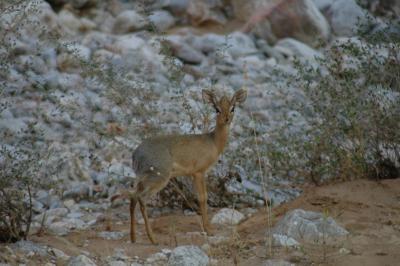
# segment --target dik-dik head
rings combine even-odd
[[[247,92],[241,89],[241,90],[236,91],[232,98],[230,99],[226,96],[222,96],[219,100],[213,91],[207,90],[202,91],[203,100],[207,102],[211,103],[215,110],[217,115],[217,124],[222,126],[231,124],[233,118],[236,105],[237,104],[244,102],[247,96]]]

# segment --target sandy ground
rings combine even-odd
[[[298,265],[359,265],[366,266],[384,265],[391,266],[400,265],[400,179],[377,181],[360,180],[326,185],[318,187],[305,187],[303,195],[292,202],[285,204],[273,209],[272,224],[281,218],[287,211],[298,208],[322,212],[326,212],[351,233],[344,241],[330,245],[302,245],[297,249],[275,247],[271,250],[266,248],[267,215],[265,209],[260,209],[236,228],[224,227],[213,227],[214,235],[228,237],[229,241],[213,246],[209,252],[209,256],[218,260],[218,265],[262,265],[265,260],[272,258],[281,258]],[[144,259],[164,248],[172,249],[178,245],[194,244],[200,246],[208,242],[207,238],[199,233],[200,229],[200,216],[185,216],[181,212],[152,219],[152,226],[160,243],[158,246],[151,245],[146,236],[143,225],[137,225],[138,237],[137,243],[131,244],[128,238],[129,227],[128,222],[128,205],[113,210],[111,225],[112,231],[121,231],[126,233],[125,237],[120,240],[106,240],[97,236],[98,232],[103,231],[110,223],[99,223],[89,230],[72,232],[67,237],[59,237],[46,234],[42,236],[32,236],[31,240],[45,244],[62,250],[69,255],[75,255],[80,254],[82,250],[88,251],[96,260],[99,265],[104,265],[106,257],[114,254],[116,249],[122,249],[127,256],[137,256]],[[44,265],[45,261],[34,257],[29,265]],[[218,210],[210,210],[213,214]]]

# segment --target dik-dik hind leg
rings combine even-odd
[[[132,243],[134,243],[136,241],[135,228],[136,230],[135,212],[135,208],[137,203],[137,199],[136,196],[132,196],[130,199],[130,238]]]
[[[152,244],[158,244],[155,238],[150,225],[147,213],[147,208],[145,202],[141,199],[139,199],[140,208],[142,215],[144,219],[146,232],[148,236],[148,237]]]
[[[211,228],[208,221],[207,206],[207,191],[204,174],[200,173],[196,173],[198,174],[193,175],[194,181],[198,195],[198,199],[200,207],[200,210],[202,217],[203,226],[208,235],[211,235]]]

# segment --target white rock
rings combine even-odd
[[[49,249],[49,252],[54,254],[56,258],[61,260],[66,261],[70,259],[70,256],[67,255],[62,251],[58,249],[52,247],[52,248]]]
[[[80,20],[74,14],[67,10],[64,9],[60,11],[58,15],[58,20],[60,24],[68,28],[72,33],[76,33],[79,32],[79,31],[82,26],[82,24]]]
[[[300,60],[300,62],[304,63],[308,63],[315,67],[319,66],[318,65],[317,61],[318,57],[319,59],[323,58],[323,55],[319,52],[315,50],[307,45],[301,42],[291,38],[286,38],[279,41],[278,41],[274,47],[274,49],[280,52],[286,56],[287,57],[291,58],[295,57]]]
[[[278,259],[270,259],[266,261],[261,265],[266,266],[295,266],[295,264],[293,264],[284,260]]]
[[[168,259],[167,255],[161,252],[160,252],[153,254],[145,260],[145,265],[158,266],[162,266],[167,264]]]
[[[143,39],[132,34],[128,34],[130,35],[124,35],[117,38],[113,46],[114,47],[123,54],[128,52],[131,51],[139,50],[141,48],[145,45],[145,41]]]
[[[50,225],[48,229],[52,234],[59,236],[67,236],[70,231],[70,229],[66,226],[65,222],[57,222],[50,224]]]
[[[199,247],[195,246],[182,246],[175,248],[169,258],[168,263],[169,266],[185,266],[189,265],[194,266],[204,266],[208,265],[209,261],[208,257]]]
[[[114,261],[108,262],[108,265],[111,266],[127,266],[127,265],[124,261],[116,260]]]
[[[73,257],[70,259],[67,265],[68,266],[97,266],[91,259],[84,255],[78,255],[80,256]]]
[[[362,9],[356,2],[355,0],[328,0],[324,1],[320,0],[314,0],[319,8],[325,14],[329,21],[333,31],[336,35],[341,36],[354,36],[358,29],[358,25],[363,24],[367,22],[367,11]]]
[[[98,233],[98,236],[107,240],[118,240],[123,238],[125,234],[126,233],[121,232],[117,232],[103,231]]]
[[[222,208],[219,212],[215,214],[211,221],[212,224],[229,225],[236,225],[240,223],[245,217],[242,213],[233,209],[226,208]]]
[[[113,32],[119,34],[121,34],[136,31],[143,28],[147,25],[146,19],[141,15],[134,10],[126,10],[122,12],[117,16],[113,26]]]
[[[162,32],[170,28],[175,24],[175,20],[173,16],[167,11],[161,10],[157,10],[150,14],[148,18],[150,22],[155,27],[158,32]]]
[[[280,246],[291,247],[295,246],[299,246],[299,243],[294,239],[285,235],[277,234],[273,234],[273,237],[274,245]]]
[[[317,243],[322,242],[323,238],[324,240],[329,241],[337,239],[347,235],[348,231],[341,227],[330,217],[326,217],[321,213],[314,212],[310,211],[306,211],[301,209],[295,209],[286,214],[276,225],[272,232],[275,234],[285,235],[298,241],[303,241],[311,243]]]

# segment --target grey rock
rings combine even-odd
[[[194,266],[204,266],[208,265],[209,261],[208,257],[199,247],[195,246],[181,246],[176,248],[172,251],[172,252],[168,260],[168,265],[171,266],[185,266],[189,265]]]
[[[168,29],[175,25],[175,20],[173,16],[167,11],[162,10],[158,10],[151,13],[148,18],[150,22],[155,28],[158,32],[163,32]]]
[[[119,260],[115,260],[108,262],[108,265],[111,266],[127,266],[128,264],[123,261]]]
[[[46,256],[47,256],[47,247],[41,244],[35,243],[31,241],[21,240],[23,241],[19,241],[13,244],[13,247],[25,253],[32,253],[43,257]]]
[[[216,213],[211,220],[212,225],[213,224],[226,225],[236,225],[240,223],[245,217],[242,213],[233,209],[225,208],[223,208]]]
[[[311,65],[316,68],[318,67],[317,59],[322,59],[323,55],[319,52],[315,50],[307,45],[301,42],[291,38],[286,38],[278,41],[274,47],[275,50],[278,51],[286,57],[289,58],[295,58],[299,59],[302,63]]]
[[[127,33],[136,31],[144,28],[147,24],[147,22],[145,18],[134,10],[126,10],[122,12],[117,16],[113,26],[113,32],[119,34]]]
[[[227,20],[221,9],[222,7],[222,1],[190,1],[188,7],[186,11],[188,17],[191,24],[196,26],[201,25],[207,23],[222,24],[226,24]]]
[[[274,189],[268,190],[268,197],[272,204],[272,206],[277,206],[283,203],[291,201],[300,196],[301,192],[301,190],[293,188],[286,188],[288,189],[281,188],[278,188]]]
[[[51,247],[48,251],[49,253],[54,255],[57,259],[59,259],[63,261],[68,261],[70,258],[71,257],[67,255],[62,251],[58,249]]]
[[[301,209],[295,209],[286,214],[277,224],[273,230],[273,233],[276,234],[285,235],[294,239],[298,241],[303,241],[311,243],[320,243],[324,240],[329,241],[337,239],[347,235],[348,231],[341,227],[330,217],[326,217],[321,213],[314,212],[310,211],[306,211]]]
[[[147,258],[144,265],[158,266],[163,266],[167,264],[168,260],[168,256],[162,252],[158,252],[158,253],[153,254]]]
[[[86,7],[89,5],[91,5],[95,4],[98,0],[70,0],[69,2],[71,3],[74,8],[79,9]]]
[[[288,235],[273,234],[273,244],[278,246],[293,247],[299,246],[299,242],[292,238],[287,236]]]
[[[126,34],[128,35],[123,35],[116,38],[115,42],[113,45],[115,48],[121,52],[121,54],[125,54],[132,51],[136,51],[140,49],[145,45],[145,41],[141,38],[133,34]]]
[[[228,54],[235,58],[242,57],[240,56],[250,55],[258,52],[256,47],[252,38],[247,35],[240,32],[234,32],[227,35],[220,35],[212,33],[201,35],[203,36],[195,37],[191,42],[192,46],[201,51],[205,53],[215,53],[219,57],[223,57]]]
[[[53,209],[47,210],[47,211],[34,217],[34,221],[41,223],[45,217],[45,223],[48,224],[55,220],[59,220],[67,215],[69,211],[67,208],[55,208]]]
[[[82,24],[79,18],[78,18],[71,12],[65,9],[64,9],[60,11],[58,15],[58,20],[60,24],[61,25],[68,28],[71,32],[71,34],[75,34],[80,31],[80,29],[82,26]]]
[[[73,257],[68,261],[67,266],[97,266],[91,259],[84,255],[78,255],[80,256]]]
[[[186,11],[189,6],[190,0],[160,0],[159,3],[160,8],[166,9],[170,11],[172,14],[177,15],[183,15]]]
[[[55,235],[60,236],[67,236],[70,231],[71,230],[67,227],[65,222],[57,222],[50,224],[48,228],[49,232],[50,232]]]
[[[180,36],[175,35],[171,35],[165,38],[165,42],[170,46],[174,56],[175,56],[183,61],[183,62],[193,64],[199,64],[203,62],[204,59],[205,61],[205,56],[200,52],[195,49],[184,41]]]
[[[278,259],[270,259],[268,260],[267,260],[261,265],[266,266],[295,266],[295,264],[288,262],[284,260]]]
[[[85,199],[90,197],[93,193],[92,189],[90,185],[84,182],[78,182],[73,184],[71,189],[66,190],[63,194],[63,198],[66,199],[70,198],[75,200],[78,201],[82,199]]]
[[[339,36],[346,36],[350,37],[355,35],[357,31],[358,25],[367,23],[367,11],[362,9],[356,2],[355,0],[330,0],[324,1],[318,0],[314,0],[325,15],[328,19],[334,33]]]
[[[312,0],[297,0],[299,1],[290,2],[284,1],[277,4],[273,1],[251,1],[253,4],[248,8],[243,8],[238,12],[248,12],[249,21],[243,29],[244,32],[254,31],[257,35],[271,43],[274,43],[281,38],[290,37],[294,38],[313,46],[319,43],[319,39],[328,40],[330,35],[330,29],[329,24],[326,19],[321,13],[315,5]]]
[[[125,235],[126,234],[122,232],[118,232],[104,231],[103,232],[99,232],[98,235],[100,237],[109,240],[117,240],[122,239]]]

